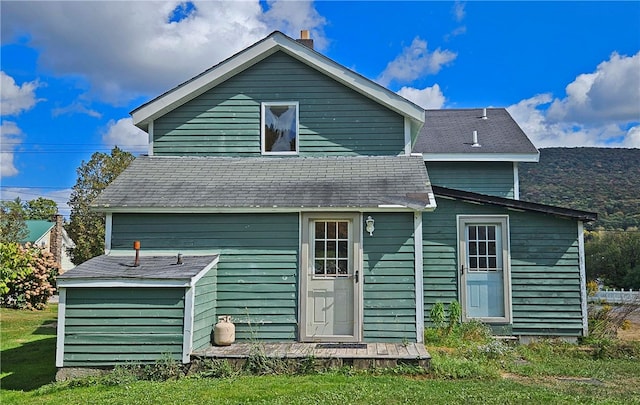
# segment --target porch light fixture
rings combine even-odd
[[[365,222],[366,222],[366,231],[369,232],[369,235],[372,236],[375,229],[374,225],[375,221],[371,216],[368,216]]]

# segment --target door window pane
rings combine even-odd
[[[327,222],[327,239],[336,239],[336,233],[337,223],[335,222]]]
[[[349,221],[315,221],[314,230],[314,264],[314,274],[321,276],[343,276],[349,274],[351,256],[349,234]]]
[[[498,225],[467,225],[467,254],[469,271],[494,271],[501,270],[501,254],[498,247],[500,245]]]

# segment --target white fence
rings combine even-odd
[[[624,289],[619,291],[617,290],[608,290],[604,291],[602,290],[598,291],[595,295],[589,297],[589,301],[605,301],[609,303],[635,303],[640,304],[640,291],[627,290],[626,292]]]

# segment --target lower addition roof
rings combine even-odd
[[[135,266],[135,256],[102,255],[92,258],[59,276],[56,283],[60,287],[72,287],[85,286],[89,287],[102,286],[151,286],[188,286],[217,264],[219,255],[181,255],[181,263],[178,263],[177,256],[152,256],[140,255],[139,260],[139,265]]]
[[[436,196],[445,197],[461,200],[504,207],[510,209],[536,212],[584,221],[593,221],[597,220],[597,213],[554,206],[506,198],[453,189],[437,186],[432,186],[433,191]]]
[[[138,158],[105,189],[91,205],[94,210],[106,212],[203,212],[257,210],[348,209],[360,210],[371,209],[426,210],[435,208],[435,202],[424,162],[421,156],[300,157],[259,157],[251,158],[168,156],[143,156]]]

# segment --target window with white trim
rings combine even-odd
[[[263,102],[261,105],[261,149],[263,154],[283,155],[290,154],[297,154],[299,145],[299,106],[298,102]]]

